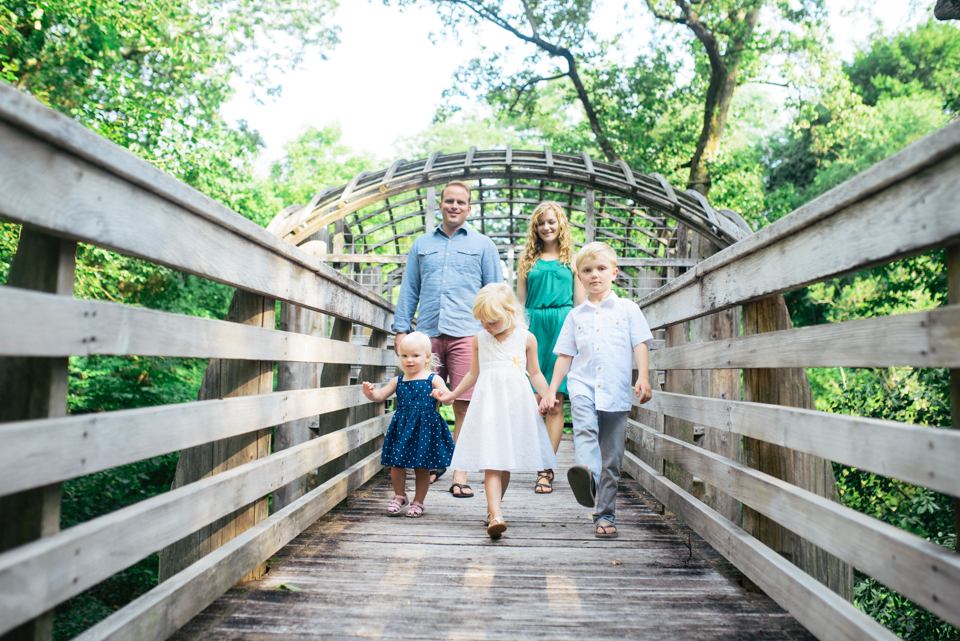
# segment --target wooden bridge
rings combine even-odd
[[[953,553],[837,503],[831,460],[960,497],[960,432],[814,411],[803,367],[952,367],[953,404],[960,403],[960,125],[956,121],[755,234],[734,212],[714,210],[700,194],[674,190],[664,178],[579,156],[507,149],[432,156],[356,177],[347,186],[321,191],[309,204],[282,212],[265,230],[8,86],[0,86],[0,216],[24,225],[6,286],[0,288],[0,633],[15,638],[48,638],[53,607],[160,550],[162,582],[78,639],[251,638],[554,638],[616,635],[631,638],[896,639],[850,603],[854,567],[960,627],[960,559]],[[384,380],[395,359],[388,345],[394,295],[410,239],[434,225],[435,187],[456,178],[474,181],[475,224],[498,242],[509,275],[526,226],[523,206],[548,198],[565,203],[580,241],[608,240],[623,257],[617,287],[636,300],[661,336],[651,357],[655,398],[632,412],[620,499],[624,526],[617,542],[597,541],[575,525],[585,517],[561,481],[554,496],[536,496],[520,474],[504,508],[517,515],[505,540],[491,544],[481,531],[482,499],[463,502],[433,491],[420,521],[380,518],[387,490],[377,450],[391,415],[362,396],[355,380]],[[946,246],[951,304],[928,312],[792,329],[779,293]],[[77,242],[103,247],[238,288],[226,320],[210,320],[72,297]],[[211,359],[198,402],[67,417],[67,358],[88,353]],[[178,450],[182,453],[173,490],[59,532],[60,482]]]

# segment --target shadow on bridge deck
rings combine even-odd
[[[509,530],[504,538],[492,543],[481,522],[486,510],[480,474],[470,475],[477,499],[456,499],[444,491],[450,481],[446,475],[426,498],[426,512],[421,519],[388,518],[383,514],[392,492],[386,469],[280,551],[262,580],[239,585],[227,592],[172,638],[177,639],[526,639],[813,639],[812,635],[766,596],[748,592],[735,583],[736,569],[677,519],[659,514],[660,505],[633,480],[621,480],[618,504],[619,539],[602,541],[593,537],[589,511],[576,503],[562,473],[558,474],[553,495],[534,495],[532,473],[515,474],[503,507]],[[573,462],[573,442],[565,438],[558,454],[563,471]],[[300,591],[277,589],[284,584]],[[407,479],[412,497],[413,478]]]

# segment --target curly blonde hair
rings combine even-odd
[[[553,201],[544,201],[537,206],[530,218],[528,233],[523,253],[518,263],[517,272],[519,278],[525,278],[539,258],[544,248],[544,243],[537,231],[540,220],[546,213],[553,213],[557,218],[559,225],[558,241],[559,245],[559,261],[575,270],[572,259],[574,246],[569,224],[564,208],[560,203]]]

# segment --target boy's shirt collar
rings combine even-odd
[[[602,306],[608,306],[612,305],[615,301],[619,299],[616,293],[611,289],[609,295],[602,301],[598,304],[594,304],[587,296],[583,303],[595,309]]]

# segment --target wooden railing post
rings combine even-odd
[[[956,244],[946,248],[947,260],[948,286],[948,304],[960,304],[960,244]],[[950,369],[951,393],[952,425],[953,429],[960,429],[960,369]],[[960,533],[960,497],[954,497],[954,523],[955,533]],[[957,637],[960,641],[960,630]],[[960,552],[960,547],[956,551]]]
[[[321,371],[320,387],[331,387],[349,385],[351,365],[327,363]],[[318,434],[322,436],[339,430],[347,426],[349,419],[349,410],[339,410],[319,415]],[[347,456],[343,455],[319,468],[317,480],[321,484],[346,469]],[[353,323],[337,317],[332,324],[330,339],[351,342]]]
[[[743,507],[743,529],[849,601],[853,599],[853,576],[851,567],[754,510]],[[814,456],[755,439],[743,437],[743,463],[778,478],[825,497],[837,500],[836,484],[831,462]],[[812,393],[804,368],[781,368],[777,369],[743,369],[744,400],[793,407],[815,409]],[[793,328],[783,296],[771,296],[744,306],[743,317],[744,334],[749,335]]]
[[[265,429],[187,449],[181,452],[172,488],[177,488],[270,455],[271,429]],[[160,552],[160,582],[165,580],[268,517],[268,497],[264,497],[182,539]],[[211,359],[204,376],[198,400],[265,394],[273,391],[273,362],[261,361]],[[275,300],[237,289],[233,296],[226,320],[271,329],[275,328]],[[264,563],[247,574],[246,580],[258,579],[266,570]]]
[[[9,358],[0,358],[0,387],[5,398],[0,405],[0,422],[65,416],[67,412],[68,358]],[[24,224],[6,285],[71,296],[74,290],[76,242],[47,235]],[[33,540],[55,534],[60,528],[61,484],[51,485],[0,497],[0,552],[19,546]],[[2,636],[3,641],[40,641],[52,638],[54,612],[50,611]]]
[[[711,370],[697,370],[693,372],[693,389],[695,395],[736,401],[740,400],[740,372],[736,369],[715,369]],[[740,328],[739,310],[735,307],[690,321],[691,342],[706,342],[738,337]],[[696,429],[703,429],[702,447],[737,462],[741,459],[741,444],[739,436],[730,432],[705,426]],[[736,524],[741,523],[741,504],[726,494],[705,483],[702,488],[694,487],[694,494],[726,518]],[[691,248],[693,256],[699,260],[707,258],[721,249],[702,235],[694,233]]]

